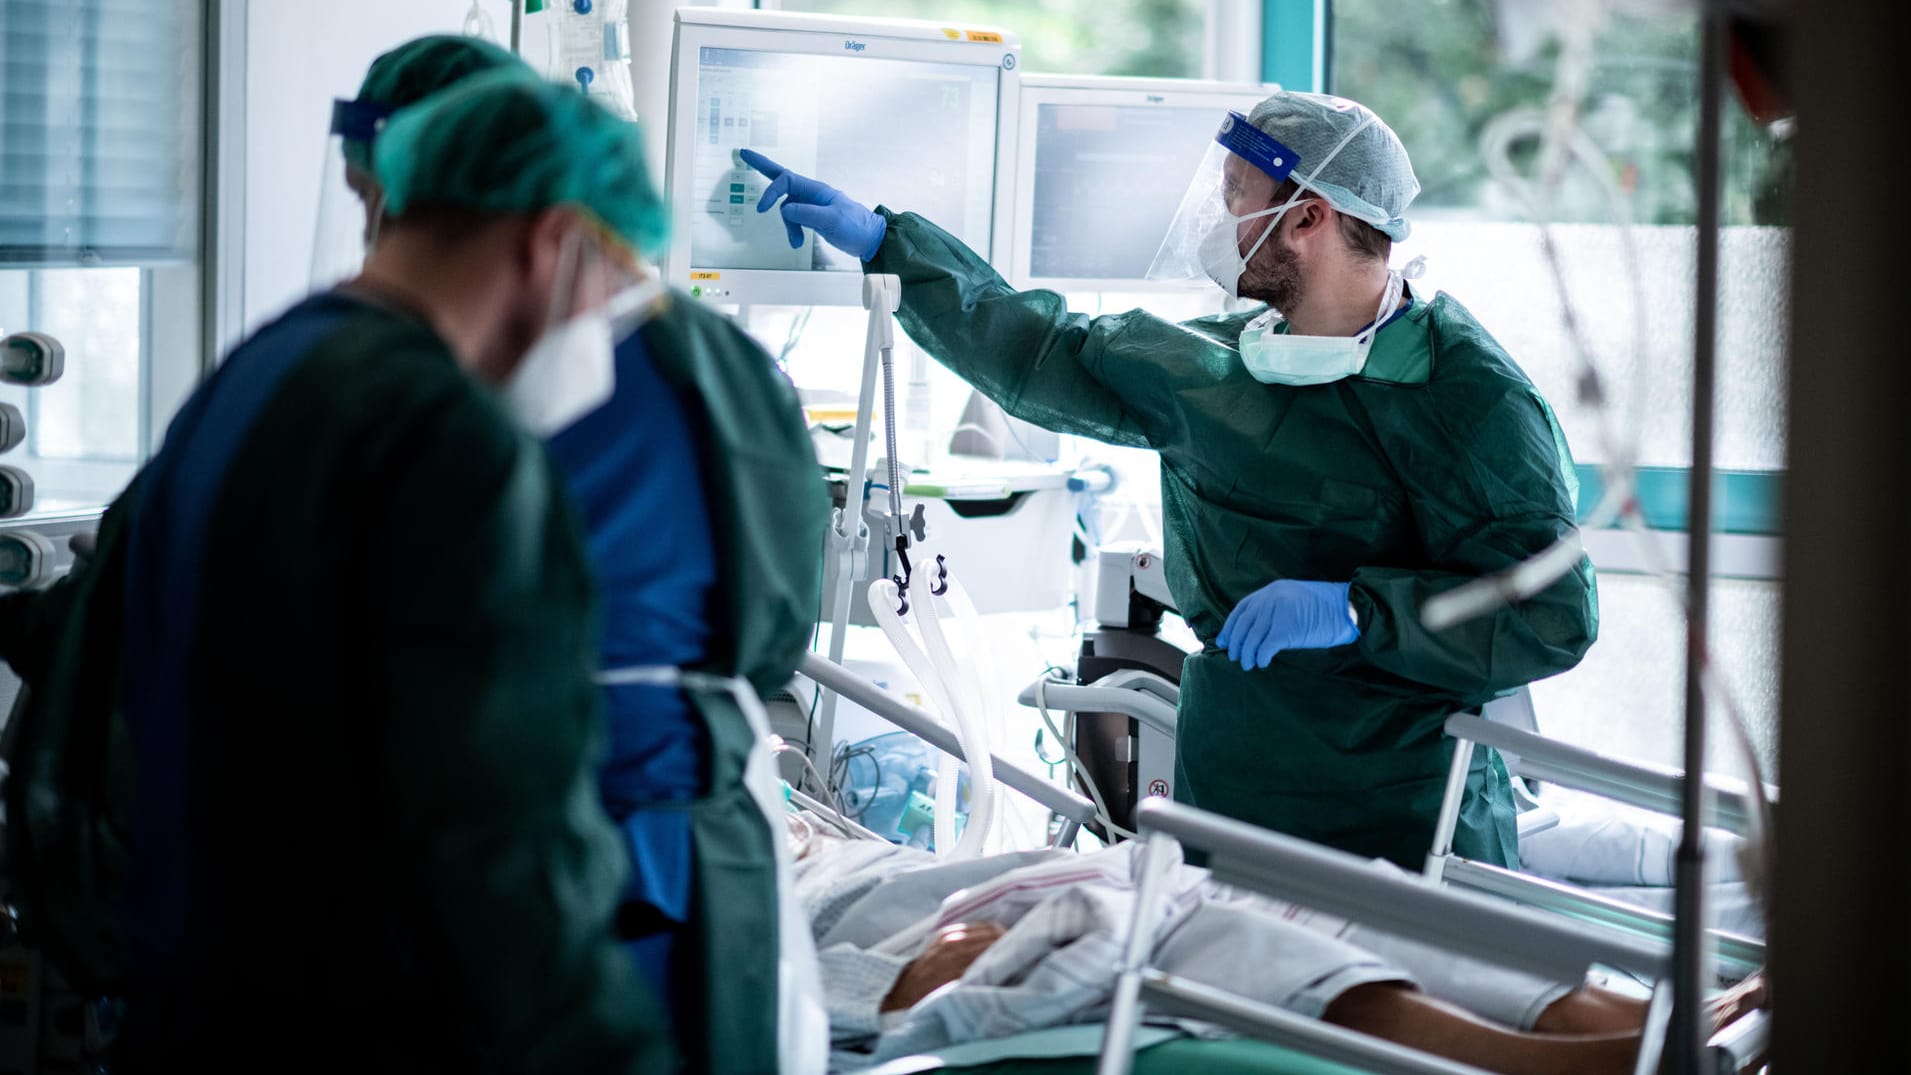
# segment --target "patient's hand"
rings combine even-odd
[[[880,1006],[882,1013],[907,1009],[942,986],[957,980],[985,951],[1005,934],[1003,927],[995,923],[955,923],[942,929],[922,954],[907,964]]]

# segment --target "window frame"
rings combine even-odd
[[[1779,509],[1785,470],[1717,471],[1725,496],[1715,498],[1712,576],[1778,580],[1781,565],[1782,523]],[[1333,0],[1263,0],[1263,76],[1288,88],[1332,93]],[[1642,467],[1638,469],[1641,506],[1649,531],[1679,540],[1664,543],[1679,571],[1684,569],[1689,521],[1690,468]],[[1626,531],[1616,529],[1584,533],[1596,566],[1608,570],[1645,573],[1651,568]],[[1580,511],[1590,510],[1603,483],[1597,466],[1578,467],[1582,490]],[[1303,55],[1297,42],[1308,41],[1312,54]],[[1738,508],[1737,517],[1727,517],[1727,506]]]
[[[245,4],[240,0],[200,0],[197,17],[200,42],[196,75],[200,114],[196,200],[198,211],[195,254],[190,260],[121,265],[139,270],[138,386],[133,460],[53,459],[14,453],[0,460],[27,469],[39,490],[72,486],[100,503],[82,508],[35,512],[0,522],[0,531],[32,530],[57,539],[92,528],[130,475],[159,449],[171,417],[214,363],[213,358],[236,336],[237,294],[241,283],[232,251],[233,206],[219,200],[220,190],[230,191],[234,164],[243,166],[243,147],[229,144],[219,134],[242,129],[231,121],[242,112],[244,55],[232,42],[243,43]],[[25,273],[86,268],[51,263],[8,265],[7,271]],[[30,430],[37,421],[37,406],[26,406]]]

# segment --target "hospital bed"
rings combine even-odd
[[[1654,1072],[1670,1014],[1670,953],[1664,946],[1604,924],[1569,920],[1415,877],[1378,869],[1366,860],[1176,803],[1150,799],[1136,813],[1144,844],[1139,891],[1104,1041],[1099,1075],[1122,1075],[1132,1069],[1133,1032],[1148,1011],[1201,1020],[1379,1075],[1482,1075],[1480,1069],[1251,1001],[1149,968],[1163,883],[1177,856],[1172,845],[1203,854],[1215,881],[1316,909],[1465,956],[1559,981],[1581,981],[1591,968],[1602,965],[1655,983],[1636,1073]],[[1707,1048],[1719,1071],[1737,1071],[1764,1050],[1770,1023],[1764,1011],[1754,1011],[1712,1036]],[[1492,937],[1492,952],[1480,952],[1481,937]]]
[[[1565,981],[1580,980],[1594,965],[1662,984],[1670,964],[1669,919],[1562,885],[1464,860],[1450,852],[1458,795],[1442,813],[1426,876],[1385,873],[1364,860],[1154,797],[1145,797],[1134,814],[1146,845],[1137,914],[1151,923],[1159,920],[1140,911],[1156,900],[1160,873],[1178,857],[1160,850],[1167,840],[1206,855],[1214,879],[1478,958],[1478,937],[1494,937],[1491,962]],[[1101,1028],[1062,1028],[1101,1034],[1099,1072],[1236,1071],[1261,1075],[1307,1075],[1356,1071],[1477,1075],[1479,1070],[1149,970],[1142,956],[1153,947],[1149,927],[1134,922],[1111,1016]],[[1462,783],[1475,744],[1501,749],[1523,774],[1645,806],[1677,804],[1677,775],[1610,759],[1552,742],[1518,727],[1520,712],[1502,705],[1493,720],[1468,715],[1453,718],[1448,730],[1461,740],[1454,769]],[[1172,743],[1175,688],[1160,677],[1128,669],[1089,686],[1038,682],[1023,693],[1023,701],[1125,714]],[[934,717],[820,657],[810,656],[800,673],[959,758],[961,745]],[[960,1052],[887,1063],[869,1075],[929,1070],[1070,1073],[1092,1070],[1080,1055],[1045,1056],[1055,1045],[1046,1033],[991,1043],[995,1054],[1024,1050],[1031,1055],[965,1065]],[[1052,844],[1065,847],[1098,812],[1095,802],[996,757],[998,779],[1048,808],[1065,821]],[[1749,1063],[1768,1043],[1769,1025],[1764,1013],[1754,1013],[1717,1034],[1709,1045],[1720,1065]],[[1174,1037],[1141,1021],[1149,1014],[1211,1022],[1248,1037],[1215,1041]],[[1763,963],[1763,946],[1747,938],[1720,935],[1719,969],[1733,977]],[[1654,986],[1647,1039],[1661,1038],[1669,1016],[1670,990]],[[1723,787],[1720,815],[1731,827],[1744,828],[1746,804]],[[1523,832],[1538,832],[1558,819],[1541,807],[1522,813]],[[1647,1049],[1638,1070],[1653,1070],[1657,1052]]]

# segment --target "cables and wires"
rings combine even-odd
[[[1537,228],[1577,368],[1578,401],[1595,415],[1605,489],[1579,530],[1619,526],[1633,536],[1648,574],[1665,584],[1688,619],[1693,613],[1684,573],[1674,570],[1647,525],[1636,497],[1638,452],[1649,384],[1646,377],[1635,371],[1622,427],[1566,280],[1563,259],[1552,226],[1552,199],[1570,167],[1592,178],[1620,236],[1625,276],[1630,286],[1633,354],[1648,355],[1647,298],[1631,210],[1607,157],[1578,125],[1590,79],[1593,40],[1604,17],[1603,5],[1577,6],[1561,28],[1561,44],[1552,93],[1545,108],[1518,108],[1497,117],[1481,134],[1481,152],[1491,175],[1518,200]],[[1527,561],[1430,599],[1421,609],[1423,622],[1435,631],[1473,619],[1534,595],[1576,567],[1584,553],[1578,529]],[[1771,804],[1756,751],[1741,708],[1720,675],[1709,645],[1697,655],[1701,690],[1706,702],[1719,706],[1739,757],[1751,776],[1750,797],[1754,804],[1742,866],[1750,889],[1766,909]],[[1515,149],[1538,139],[1537,178],[1527,178],[1514,163]]]
[[[462,30],[464,35],[481,39],[496,44],[498,39],[494,22],[478,0],[473,0],[472,5],[465,15]]]
[[[778,368],[787,372],[789,358],[799,343],[808,325],[811,316],[815,308],[812,306],[803,308],[800,314],[793,318],[785,341],[778,352],[774,362]]]
[[[805,727],[804,740],[806,751],[814,748],[817,714],[821,704],[822,690],[821,686],[811,681],[811,695],[808,705],[803,707]],[[822,611],[819,609],[816,621],[813,625],[808,648],[809,652],[816,652],[821,633]],[[834,794],[837,784],[821,783],[818,789],[820,793],[829,796]],[[791,704],[800,705],[794,694],[788,694]],[[813,763],[810,767],[813,772]]]
[[[842,808],[831,788],[816,769],[805,750],[774,736],[772,747],[774,754],[793,754],[800,760],[803,770],[813,782],[818,794],[827,800],[827,805],[839,815],[843,814]]]
[[[846,742],[838,745],[832,754],[830,772],[831,782],[830,786],[838,802],[842,797],[842,790],[850,786],[851,765],[858,759],[866,759],[875,772],[870,786],[880,789],[882,782],[882,768],[877,751],[868,744],[851,744]],[[851,812],[845,808],[844,813],[859,822],[863,819],[874,800],[874,794]]]
[[[1483,577],[1427,600],[1421,616],[1428,629],[1440,630],[1485,615],[1505,605],[1533,596],[1575,568],[1584,554],[1579,530],[1606,528],[1628,515],[1643,524],[1636,498],[1636,455],[1646,403],[1646,378],[1635,375],[1624,428],[1618,427],[1598,361],[1588,341],[1565,274],[1563,259],[1550,220],[1550,188],[1522,177],[1512,159],[1514,147],[1538,136],[1543,145],[1563,144],[1565,157],[1594,177],[1620,236],[1625,275],[1630,284],[1633,348],[1636,355],[1648,354],[1647,299],[1630,210],[1600,149],[1581,131],[1556,132],[1549,129],[1559,113],[1524,107],[1495,118],[1482,133],[1482,151],[1491,174],[1516,197],[1539,230],[1542,249],[1560,303],[1563,325],[1577,365],[1577,400],[1596,416],[1605,489],[1582,526],[1544,551],[1506,571]],[[1564,169],[1547,182],[1556,186]]]
[[[1046,704],[1045,693],[1047,684],[1056,680],[1052,674],[1043,676],[1036,684],[1035,706],[1044,724],[1060,746],[1069,769],[1093,801],[1097,812],[1096,820],[1110,839],[1136,839],[1138,834],[1115,823],[1101,791],[1074,750],[1072,743],[1072,734],[1065,734],[1055,723]],[[1075,715],[1068,713],[1071,726]]]

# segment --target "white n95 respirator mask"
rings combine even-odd
[[[569,311],[592,253],[582,241],[573,239],[553,294],[553,320],[501,387],[503,401],[529,432],[546,439],[607,403],[616,392],[615,349],[618,341],[636,329],[657,307],[665,288],[660,277],[640,266],[641,282],[624,288],[593,308],[571,316],[558,316],[556,311]]]
[[[611,317],[601,308],[565,320],[543,333],[502,387],[504,402],[525,427],[540,438],[549,437],[606,403],[615,392],[614,341]]]
[[[1239,216],[1224,211],[1200,240],[1199,257],[1204,272],[1232,298],[1239,299],[1238,286],[1246,267],[1261,247],[1274,233],[1282,216],[1300,200],[1301,194],[1297,191],[1286,203],[1253,213]],[[1238,240],[1238,228],[1241,223],[1261,217],[1270,217],[1261,233],[1244,256],[1240,251]]]

